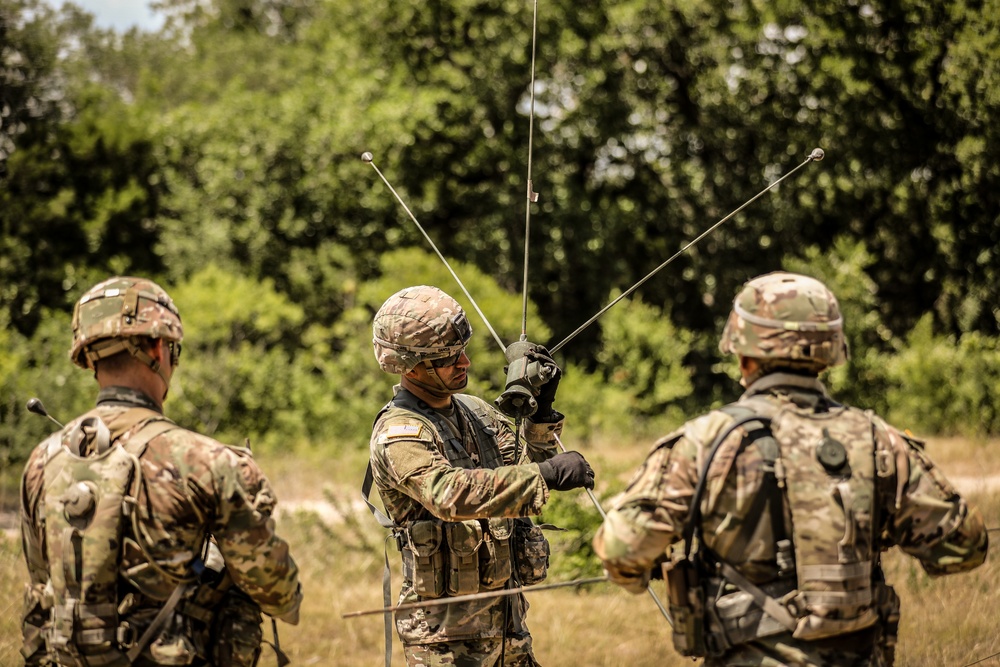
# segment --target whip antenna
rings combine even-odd
[[[750,199],[721,219],[696,238],[690,242],[623,293],[599,311],[570,334],[562,341],[550,349],[553,354],[599,318],[612,307],[628,296],[674,260],[705,237],[767,192],[810,162],[823,160],[825,153],[821,148],[815,148],[806,158],[803,162],[770,184]]]
[[[444,264],[474,308],[502,350],[506,350],[506,347],[462,281],[414,215],[406,204],[375,164],[373,160],[373,154],[367,151],[362,154],[361,159],[371,165],[382,181],[400,204],[434,251]]]
[[[533,139],[535,96],[535,72],[537,33],[537,24],[538,2],[534,0],[533,7],[532,46],[529,94],[530,98],[528,149],[527,164],[527,179],[524,252],[523,267],[521,341],[527,340],[526,328],[527,324],[528,294],[529,257],[529,248],[531,205],[538,201],[538,194],[533,191],[532,174]]]

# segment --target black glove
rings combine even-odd
[[[539,345],[536,349],[526,355],[529,358],[542,364],[551,374],[551,378],[539,387],[536,398],[537,408],[531,420],[537,423],[549,423],[559,421],[563,416],[553,409],[553,404],[561,377],[562,371],[544,347]]]
[[[538,464],[543,478],[549,488],[558,491],[565,491],[582,487],[590,489],[594,488],[594,473],[589,464],[579,452],[571,451],[557,454],[551,458]]]

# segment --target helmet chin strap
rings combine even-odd
[[[429,383],[423,382],[412,377],[408,377],[408,381],[420,388],[435,398],[443,399],[460,392],[460,390],[450,388],[443,382],[430,361],[424,361],[422,364],[433,382]]]

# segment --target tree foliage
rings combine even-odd
[[[363,432],[386,382],[372,370],[366,330],[377,304],[408,279],[435,282],[462,299],[382,175],[444,255],[456,262],[504,343],[518,337],[527,246],[530,339],[554,345],[619,294],[821,146],[827,159],[806,166],[645,282],[636,294],[566,345],[559,358],[568,370],[560,401],[581,413],[583,438],[598,428],[627,429],[628,416],[669,421],[739,394],[715,343],[732,296],[748,277],[784,267],[817,275],[832,284],[844,303],[853,355],[850,365],[829,375],[839,394],[880,410],[910,373],[886,370],[911,341],[987,353],[1000,323],[1000,220],[998,142],[1000,0],[815,3],[711,0],[555,2],[538,5],[536,49],[532,45],[533,3],[517,0],[280,0],[161,0],[167,21],[159,33],[106,31],[72,4],[55,11],[39,0],[0,0],[0,319],[9,330],[2,355],[4,406],[34,377],[22,361],[39,355],[83,288],[113,273],[137,273],[160,279],[190,301],[191,351],[171,399],[179,413],[228,437],[316,440]],[[477,327],[477,391],[495,391],[502,381],[502,358],[485,327]],[[27,437],[9,406],[3,428]],[[537,204],[526,197],[529,160]],[[907,339],[918,322],[930,332]],[[233,376],[228,388],[210,381]]]

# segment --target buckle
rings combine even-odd
[[[128,649],[135,645],[138,638],[138,631],[127,622],[122,622],[118,627],[116,631],[116,638],[117,642],[121,648]]]

